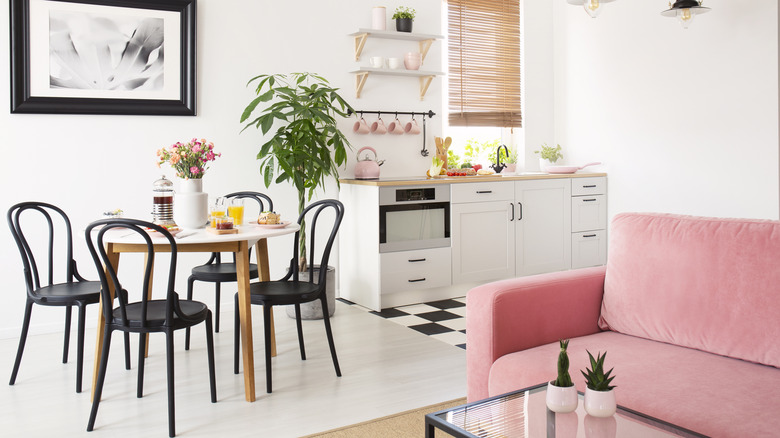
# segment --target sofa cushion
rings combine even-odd
[[[698,349],[722,355],[780,367],[780,221],[704,218],[680,215],[631,213],[617,215],[611,223],[609,253],[599,325],[602,329]]]
[[[607,370],[614,367],[616,399],[618,404],[709,436],[718,437],[761,437],[776,436],[780,426],[780,393],[771,382],[777,382],[780,371],[775,368],[663,343],[611,332],[604,332],[571,339],[568,349],[570,361],[570,374],[579,392],[585,391],[585,381],[580,372],[589,365],[586,349],[595,355],[607,351],[605,366]],[[494,396],[554,379],[557,372],[556,363],[560,346],[557,342],[502,356],[494,364],[489,375],[489,395]]]

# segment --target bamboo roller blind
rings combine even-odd
[[[520,0],[448,0],[448,35],[449,125],[454,126],[479,126],[522,127],[521,104],[521,63]]]

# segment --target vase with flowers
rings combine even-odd
[[[214,144],[204,139],[194,138],[187,143],[177,142],[167,148],[163,148],[157,151],[158,160],[157,165],[168,164],[176,171],[176,175],[179,179],[179,190],[176,196],[174,218],[177,224],[184,228],[199,228],[205,226],[208,218],[207,204],[209,196],[203,192],[202,179],[210,163],[222,154],[214,152]]]

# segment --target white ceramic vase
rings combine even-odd
[[[539,158],[539,163],[540,171],[545,172],[546,172],[546,170],[547,166],[551,166],[556,164],[554,163],[549,161],[549,160],[541,158]]]
[[[585,409],[588,414],[594,417],[609,417],[615,414],[616,410],[616,401],[614,389],[607,391],[595,391],[587,388],[585,393],[584,402]]]
[[[559,387],[552,384],[552,382],[548,382],[546,394],[546,403],[548,408],[552,411],[558,413],[567,413],[575,411],[578,405],[578,394],[575,386],[567,387]]]
[[[175,195],[174,208],[174,220],[179,227],[191,229],[204,227],[208,219],[208,195],[202,191],[202,179],[191,179],[179,179],[179,189]]]

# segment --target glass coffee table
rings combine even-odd
[[[597,418],[586,415],[582,401],[583,395],[579,394],[580,402],[575,412],[564,414],[557,414],[546,408],[546,383],[536,386],[426,415],[425,420],[426,438],[433,438],[436,428],[458,438],[593,438],[640,437],[644,438],[657,437],[707,437],[697,433],[619,406],[615,415],[607,418]]]

